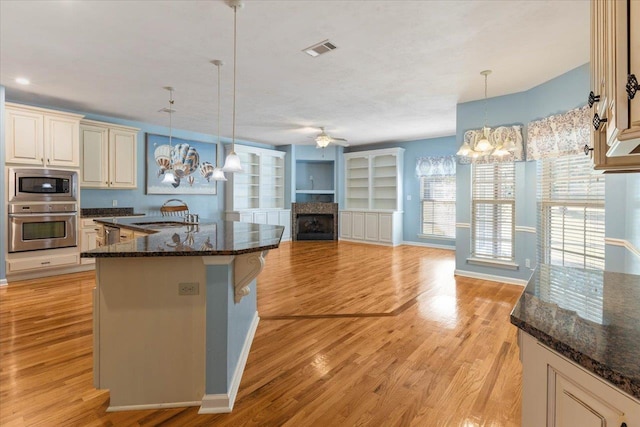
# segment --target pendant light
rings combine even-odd
[[[487,125],[487,79],[488,75],[493,71],[490,70],[483,70],[480,74],[484,76],[485,80],[485,86],[484,109],[485,117],[483,130],[483,134],[480,140],[476,142],[475,150],[482,152],[486,152],[490,151],[494,149],[494,145],[490,142],[489,137],[490,129]]]
[[[236,80],[237,58],[237,9],[243,7],[242,1],[237,0],[231,0],[229,4],[234,10],[234,33],[233,38],[234,42],[233,49],[233,59],[234,63],[233,76],[233,98],[232,121],[232,142],[231,151],[225,160],[225,163],[222,169],[225,172],[229,172],[233,173],[238,172],[242,172],[242,169],[239,156],[235,152],[235,134],[236,112]]]
[[[174,101],[173,96],[174,87],[165,87],[164,89],[168,90],[170,94],[169,101],[169,107],[162,110],[169,113],[169,153],[172,165],[173,161],[172,134],[172,115],[175,110],[173,108]],[[176,182],[175,176],[172,168],[165,171],[162,183],[167,184],[175,184]]]
[[[220,118],[221,110],[220,97],[221,99],[220,90],[220,68],[224,63],[220,60],[214,60],[210,61],[217,67],[217,103],[218,101],[217,110],[217,146],[215,147],[220,147]],[[219,162],[217,152],[216,154],[216,165],[213,171],[211,178],[216,181],[227,181],[222,168],[218,167]]]

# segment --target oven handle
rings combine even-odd
[[[55,213],[51,213],[43,212],[45,213],[41,213],[19,214],[8,214],[9,217],[22,218],[31,218],[39,216],[50,216],[54,217],[67,216],[76,216],[77,212]]]

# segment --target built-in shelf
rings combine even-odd
[[[301,194],[335,194],[335,191],[333,190],[296,190],[296,193]]]

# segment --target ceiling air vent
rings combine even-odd
[[[307,48],[303,49],[303,53],[304,52],[311,56],[316,57],[320,55],[328,52],[337,48],[336,46],[327,40],[324,41]]]

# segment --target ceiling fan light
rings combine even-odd
[[[321,148],[325,148],[330,144],[331,140],[328,136],[321,135],[317,137],[316,140],[317,145]]]
[[[222,168],[217,167],[215,168],[214,168],[211,179],[215,180],[216,181],[227,181],[227,180],[222,169]]]
[[[222,171],[227,172],[234,173],[243,171],[241,165],[240,159],[238,155],[233,151],[231,151],[225,160],[224,166],[222,167]]]

